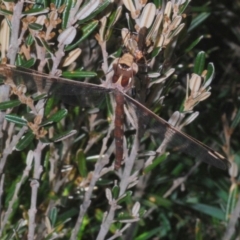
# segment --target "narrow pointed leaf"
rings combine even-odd
[[[21,103],[19,100],[9,100],[11,101],[7,101],[0,103],[0,110],[5,110],[11,108],[13,108],[22,104]]]
[[[199,37],[194,41],[192,42],[188,48],[187,47],[185,51],[186,53],[190,51],[203,39],[203,35]]]
[[[231,127],[232,129],[233,127],[233,129],[237,127],[237,126],[240,122],[240,109],[239,109],[236,115],[235,116],[235,117],[232,122]]]
[[[28,68],[30,68],[35,64],[36,60],[35,58],[32,58],[26,61],[22,62],[21,67]]]
[[[21,117],[20,117],[15,114],[9,114],[5,116],[5,119],[9,121],[10,122],[20,125],[25,126],[23,125],[27,125],[27,121]]]
[[[100,3],[100,1],[98,0],[91,0],[87,2],[79,11],[76,15],[75,18],[79,20],[82,20],[86,18],[95,11]]]
[[[88,174],[88,170],[86,164],[86,158],[82,149],[78,150],[76,157],[76,161],[78,166],[78,168],[80,175],[84,178],[86,178]]]
[[[208,12],[204,12],[200,14],[192,20],[190,27],[188,28],[188,32],[192,31],[194,29],[209,17],[211,15],[210,11],[208,14]]]
[[[101,4],[99,4],[95,10],[87,17],[79,21],[79,23],[82,23],[92,19],[99,13],[103,11],[112,1],[110,0],[103,0]]]
[[[198,203],[199,204],[189,204],[188,207],[200,212],[201,213],[202,213],[206,214],[210,216],[218,219],[224,221],[225,217],[224,219],[224,214],[223,210],[222,210],[219,208],[210,206],[210,205]]]
[[[112,194],[114,199],[117,199],[119,195],[120,189],[121,188],[117,185],[115,185],[112,190]]]
[[[14,12],[10,11],[4,9],[0,9],[0,15],[7,16],[8,15],[12,15],[13,13]]]
[[[72,50],[73,49],[79,46],[79,43],[86,39],[95,29],[98,25],[98,21],[96,20],[93,21],[89,24],[88,24],[82,28],[82,32],[83,32],[82,36],[78,41],[73,44],[66,47],[65,50],[66,51]]]
[[[124,202],[128,202],[132,195],[132,191],[127,191],[123,196],[119,197],[119,198],[117,202],[119,204],[123,203]]]
[[[33,16],[31,15],[36,15],[46,13],[50,12],[49,11],[49,9],[47,8],[33,8],[35,9],[31,9],[22,13],[24,15]]]
[[[166,153],[164,153],[164,154],[158,157],[154,160],[152,164],[148,165],[144,170],[143,173],[146,174],[154,169],[163,161],[167,158],[168,154]]]
[[[95,72],[76,70],[74,71],[66,71],[62,73],[62,77],[67,78],[81,78],[96,77],[97,75],[97,73]]]
[[[229,216],[231,216],[231,215],[234,210],[236,206],[236,202],[238,198],[237,196],[239,195],[238,186],[237,184],[233,184],[231,187],[228,197],[226,213],[226,220],[230,221],[229,220]]]
[[[48,215],[52,225],[52,227],[54,227],[57,219],[58,212],[56,207],[52,207],[54,208],[51,208]]]
[[[50,139],[54,142],[58,142],[63,140],[77,133],[77,131],[75,130],[69,130],[71,131],[67,131],[58,135],[54,136],[54,138]]]
[[[64,10],[62,14],[62,29],[66,29],[69,19],[70,14],[72,9],[76,3],[76,2],[71,0],[67,0],[64,2],[65,6]]]
[[[18,143],[16,146],[16,150],[21,151],[27,147],[29,145],[30,145],[35,137],[35,135],[30,131],[28,131]]]
[[[194,73],[199,74],[197,75],[201,75],[204,69],[205,63],[205,52],[201,51],[202,52],[199,52],[195,60],[194,67]]]
[[[42,30],[43,26],[40,24],[34,23],[29,24],[28,26],[31,30],[35,30],[38,31]]]
[[[202,224],[200,219],[198,219],[196,220],[195,231],[195,236],[196,234],[195,239],[198,240],[203,240],[202,231]]]
[[[67,114],[68,113],[67,109],[60,109],[59,111],[54,114],[41,124],[41,126],[48,124],[48,123],[57,122],[61,121]]]
[[[207,69],[207,74],[205,80],[206,78],[204,86],[205,88],[210,85],[214,77],[215,71],[214,65],[213,63],[209,63]]]
[[[51,98],[48,99],[44,109],[45,111],[45,115],[48,116],[52,110],[53,107],[55,102],[55,99],[51,97]]]

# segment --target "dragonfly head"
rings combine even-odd
[[[134,60],[133,56],[130,54],[126,53],[120,58],[114,60],[113,65],[114,74],[112,80],[112,84],[121,91],[127,91],[132,87],[133,83],[133,79],[136,74],[138,71],[138,67]]]

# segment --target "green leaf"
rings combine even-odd
[[[24,60],[24,56],[21,54],[17,54],[16,62],[16,66],[21,66]]]
[[[154,49],[151,53],[151,58],[153,58],[157,56],[158,56],[158,55],[162,49],[161,47],[156,47],[158,48],[154,48]]]
[[[112,189],[112,195],[114,199],[117,199],[119,197],[120,187],[118,185],[114,185],[114,187]]]
[[[110,0],[105,0],[100,4],[99,5],[89,16],[84,19],[78,21],[79,24],[83,23],[94,18],[97,14],[102,12],[112,1]]]
[[[166,208],[171,209],[171,208],[173,205],[172,201],[169,200],[163,197],[156,194],[150,193],[147,198],[148,199],[150,199],[145,202],[145,206],[146,205],[150,207],[152,207],[153,204],[156,205]]]
[[[77,131],[75,130],[69,130],[71,131],[67,131],[63,133],[57,135],[52,138],[51,141],[56,142],[62,141],[63,140],[77,133]]]
[[[209,17],[211,13],[204,12],[196,16],[191,23],[190,27],[188,28],[188,32],[192,31],[194,29]]]
[[[16,65],[19,66],[26,68],[30,68],[35,64],[36,60],[35,58],[32,58],[30,59],[26,61],[27,60],[22,60],[22,61],[17,63]]]
[[[226,214],[226,220],[229,221],[230,217],[236,206],[236,202],[238,198],[239,193],[238,189],[238,185],[235,183],[236,184],[232,185],[230,190],[229,193],[227,205]]]
[[[63,222],[67,221],[73,217],[76,216],[79,210],[79,208],[76,208],[72,207],[71,209],[65,211],[61,214],[59,214],[58,218],[58,222],[62,224]]]
[[[47,97],[47,94],[45,93],[41,94],[37,95],[39,94],[35,95],[34,93],[31,97],[33,100],[34,101],[38,101]]]
[[[113,11],[108,19],[109,19],[108,28],[106,33],[104,37],[105,40],[109,40],[110,36],[111,36],[112,30],[114,28],[112,28],[119,18],[122,12],[122,6],[119,6],[116,11]],[[104,30],[105,32],[105,29]]]
[[[78,165],[78,169],[80,174],[83,178],[86,178],[88,174],[88,172],[86,164],[86,158],[82,149],[81,149],[77,151],[76,157],[76,161]]]
[[[18,100],[9,100],[11,101],[7,101],[0,103],[0,110],[4,110],[16,107],[17,106],[21,105],[21,102]]]
[[[183,13],[186,9],[187,7],[190,2],[190,0],[188,0],[183,4],[181,5],[179,9],[179,14],[178,12],[179,15],[183,14]]]
[[[205,82],[208,82],[209,80],[209,85],[211,83],[215,73],[215,68],[213,63],[209,63],[207,69],[207,74],[205,80],[206,78]]]
[[[128,202],[129,200],[130,198],[131,200],[132,192],[133,191],[127,191],[127,192],[122,195],[124,196],[120,196],[118,200],[117,199],[117,204],[120,204],[124,202]]]
[[[109,21],[108,28],[111,28],[116,22],[119,18],[121,14],[122,10],[122,6],[119,6],[116,11],[112,11],[110,17],[109,16]]]
[[[240,121],[240,109],[239,109],[232,122],[231,127],[232,129],[236,128]]]
[[[34,30],[39,31],[43,29],[43,26],[39,24],[35,23],[31,23],[27,26],[31,29]]]
[[[188,48],[186,48],[185,53],[186,53],[190,51],[203,39],[203,35],[197,38],[197,39],[192,42]]]
[[[154,160],[152,164],[148,165],[144,170],[143,172],[144,174],[148,173],[154,169],[163,161],[167,158],[168,154],[166,153],[164,153],[164,154],[158,157]]]
[[[82,33],[83,31],[82,37],[75,43],[66,47],[65,50],[66,51],[72,50],[73,49],[79,45],[79,43],[86,39],[95,29],[98,25],[98,21],[96,20],[93,21],[82,28]]]
[[[45,104],[45,108],[44,111],[45,109],[45,114],[43,115],[48,116],[52,110],[55,103],[55,99],[51,97],[52,98],[48,98],[47,103]]]
[[[66,71],[62,73],[62,77],[67,78],[82,78],[95,77],[98,75],[94,72],[82,71],[81,70],[77,71],[79,70],[75,70],[73,71]]]
[[[199,74],[197,75],[201,75],[204,69],[205,63],[205,52],[201,51],[202,52],[199,52],[195,60],[194,67],[194,73]]]
[[[41,38],[35,38],[36,43],[40,46],[45,48],[45,51],[46,49],[48,53],[53,54],[53,53],[47,42],[43,39]]]
[[[126,220],[134,219],[134,217],[128,213],[121,212],[116,218],[117,221]]]
[[[69,21],[70,12],[75,5],[76,3],[76,1],[69,0],[65,0],[67,1],[64,1],[65,6],[64,10],[62,14],[62,29],[66,29],[67,25]]]
[[[68,110],[66,109],[60,109],[60,110],[48,118],[46,121],[42,122],[41,126],[46,126],[44,125],[51,124],[53,122],[58,122],[62,120],[68,113]]]
[[[33,44],[34,40],[33,36],[30,34],[26,37],[25,43],[27,46],[31,46]]]
[[[112,120],[112,115],[113,117],[114,111],[113,106],[111,100],[109,96],[107,96],[105,97],[106,101],[105,101],[107,105],[107,114],[109,122]]]
[[[52,227],[54,227],[57,219],[58,212],[56,207],[52,207],[54,208],[51,208],[48,215],[52,225]]]
[[[202,233],[201,229],[202,231],[202,224],[200,219],[198,219],[196,220],[195,231],[195,235],[196,233],[195,239],[198,240],[202,240],[203,238]]]
[[[27,125],[27,121],[21,117],[20,117],[15,114],[7,114],[5,117],[6,120],[10,122],[12,122],[16,124],[24,126],[25,125]]]
[[[16,150],[21,151],[27,147],[31,142],[32,144],[32,142],[35,137],[35,135],[30,131],[29,130],[17,144],[16,146]]]
[[[49,9],[45,8],[33,8],[29,10],[22,13],[22,15],[37,15],[45,13],[48,13],[49,11]]]
[[[0,15],[7,16],[8,15],[12,15],[13,13],[14,12],[3,9],[0,8]]]
[[[160,228],[159,230],[159,228],[155,228],[153,229],[152,229],[141,234],[137,237],[134,237],[134,240],[145,240],[154,239],[154,237],[159,235]]]
[[[189,204],[188,206],[193,209],[205,214],[223,221],[225,220],[225,216],[223,211],[219,208],[213,207],[205,204],[201,204],[199,203],[197,204]]]

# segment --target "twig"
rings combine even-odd
[[[4,142],[3,137],[4,123],[6,112],[4,111],[0,111],[0,153],[2,152],[4,143],[2,142]],[[1,87],[0,85],[0,103],[5,101],[9,100],[9,96],[10,86],[6,85],[2,85]]]
[[[171,195],[174,190],[180,185],[184,183],[188,178],[195,170],[200,164],[201,162],[199,161],[195,163],[195,164],[189,171],[185,176],[181,177],[178,178],[173,181],[173,184],[171,188],[165,193],[163,197],[166,198],[170,195]]]
[[[23,175],[22,175],[20,180],[16,185],[13,196],[9,203],[7,211],[5,213],[0,230],[0,236],[2,236],[2,234],[3,230],[12,211],[14,203],[16,202],[18,198],[18,194],[20,190],[21,187],[25,181],[25,180],[29,175],[29,171],[31,170],[33,157],[33,152],[31,151],[29,151],[26,163],[26,168],[24,170]]]
[[[108,58],[108,52],[106,50],[106,42],[104,39],[103,41],[99,41],[100,46],[101,48],[103,59],[102,68],[105,74],[107,74],[108,70],[108,60],[107,62]]]
[[[2,174],[0,182],[0,232],[2,228],[2,203],[3,189],[4,182],[5,178],[5,174]],[[0,235],[1,237],[1,233]]]
[[[136,160],[139,147],[138,130],[135,136],[133,144],[130,155],[125,162],[125,165],[123,173],[121,177],[121,181],[119,185],[120,187],[120,191],[119,196],[120,196],[125,193],[125,192],[129,185],[131,181],[131,175],[135,161]]]
[[[105,237],[109,230],[109,228],[112,223],[114,218],[115,212],[118,208],[117,202],[114,198],[113,200],[110,204],[111,206],[106,218],[104,220],[102,224],[101,223],[101,227],[98,235],[96,239],[97,240],[101,240],[105,239]]]
[[[94,171],[92,175],[92,178],[87,191],[86,191],[83,202],[80,206],[80,210],[78,218],[74,228],[72,232],[71,237],[70,239],[73,240],[77,239],[77,235],[81,226],[83,219],[84,216],[87,211],[88,207],[90,206],[92,193],[96,184],[96,183],[102,175],[101,173],[106,164],[108,164],[109,160],[110,153],[113,151],[114,145],[113,143],[110,147],[109,146],[107,153],[103,156],[105,157],[101,157],[106,148],[107,144],[107,142],[113,129],[113,122],[112,122],[109,128],[108,135],[104,138],[102,148],[100,153],[100,157],[95,165],[95,167]]]
[[[35,226],[36,228],[35,218],[37,211],[37,197],[39,185],[40,176],[43,170],[43,168],[41,164],[41,159],[42,151],[45,145],[39,141],[37,147],[34,152],[34,171],[33,178],[31,181],[30,185],[32,188],[31,200],[31,204],[30,208],[28,212],[29,218],[28,238],[28,240],[34,240]]]
[[[22,40],[18,40],[19,28],[20,28],[21,18],[24,1],[22,0],[21,0],[17,2],[14,8],[12,17],[11,26],[12,27],[11,36],[10,45],[7,56],[10,60],[10,64],[14,65],[16,57],[18,50],[19,45],[21,41]]]
[[[53,64],[50,74],[51,75],[55,76],[57,72],[58,67],[62,59],[65,55],[64,49],[65,45],[61,44],[63,45],[59,45],[58,48],[58,50],[56,51],[54,55],[56,56],[52,56]]]
[[[132,177],[131,175],[135,160],[137,156],[138,148],[139,144],[138,135],[138,131],[135,137],[134,141],[130,155],[125,162],[125,166],[124,169],[119,186],[120,186],[120,189],[119,196],[122,196],[126,191],[129,186],[130,183],[134,181],[132,180],[135,179],[135,174],[132,174]],[[105,237],[108,232],[110,227],[113,222],[115,214],[115,211],[120,207],[117,205],[117,201],[118,200],[114,199],[110,202],[110,206],[111,206],[106,218],[102,220],[104,221],[101,225],[100,231],[98,235],[97,240],[105,239]]]
[[[236,231],[235,227],[236,225],[237,223],[238,225],[238,221],[240,214],[240,194],[238,194],[238,199],[235,209],[234,208],[230,216],[230,220],[227,227],[226,226],[226,231],[222,239],[224,240],[228,240],[232,239],[232,237]]]

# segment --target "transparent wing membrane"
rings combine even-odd
[[[98,106],[102,99],[108,94],[115,91],[119,93],[119,90],[82,82],[72,81],[67,79],[54,77],[36,72],[31,70],[14,68],[15,67],[4,66],[0,66],[0,77],[7,83],[14,83],[15,85],[24,84],[29,92],[36,93],[34,92],[46,93],[51,96],[54,96],[60,99],[67,104],[83,106]],[[148,109],[125,93],[120,92],[120,94],[124,95],[126,103],[134,110],[139,122],[141,131],[145,131],[151,133],[162,142],[162,147],[163,151],[170,147],[178,150],[214,166],[225,170],[230,165],[226,158],[225,158],[197,140],[179,131],[164,120],[156,115]]]
[[[226,158],[202,143],[188,135],[178,130],[172,126],[167,122],[139,103],[130,97],[125,95],[128,103],[134,110],[136,115],[140,122],[141,126],[139,126],[140,129],[144,129],[144,131],[154,135],[158,139],[161,141],[161,146],[163,150],[170,149],[174,149],[187,154],[197,159],[221,169],[227,169],[230,164]]]
[[[53,96],[61,100],[65,103],[72,105],[79,105],[84,107],[88,106],[92,106],[94,104],[99,104],[102,100],[106,94],[114,90],[109,88],[88,83],[80,82],[62,78],[52,77],[48,75],[39,73],[28,69],[18,68],[12,68],[6,67],[6,72],[4,68],[4,77],[0,71],[0,76],[4,81],[8,83],[12,83],[17,86],[21,85],[25,85],[27,90],[28,94],[37,93],[46,93],[50,96]]]

